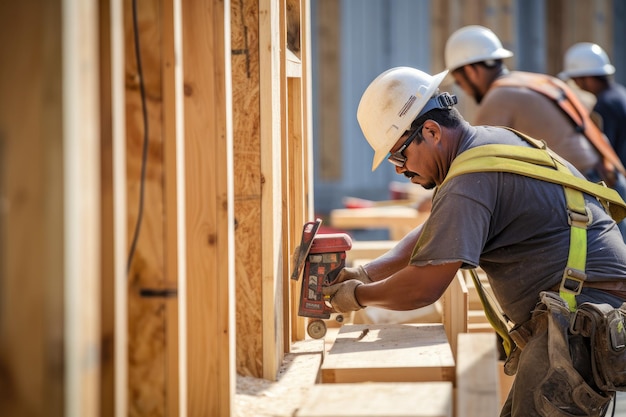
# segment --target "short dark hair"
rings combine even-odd
[[[427,120],[433,120],[439,124],[445,127],[452,128],[458,127],[463,120],[463,118],[459,111],[454,107],[448,109],[434,109],[429,111],[423,115],[414,120],[411,125],[410,131],[413,131],[423,124]]]

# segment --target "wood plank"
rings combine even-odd
[[[346,252],[346,265],[352,265],[357,260],[375,259],[387,252],[397,245],[398,241],[385,240],[377,241],[360,241],[352,240],[352,248]]]
[[[100,362],[93,352],[99,352],[100,342],[100,211],[100,136],[98,66],[97,6],[95,1],[66,0],[63,4],[63,171],[64,178],[63,187],[64,204],[63,220],[64,303],[65,314],[64,333],[65,363],[64,370],[66,395],[64,405],[65,416],[72,417],[99,415],[99,390]]]
[[[100,78],[101,158],[101,292],[101,341],[100,416],[128,416],[127,394],[128,380],[128,341],[126,263],[127,259],[126,176],[124,78],[124,21],[121,1],[107,0],[99,3],[100,41]]]
[[[182,5],[182,30],[185,91],[184,106],[184,201],[180,202],[184,213],[185,225],[178,230],[186,250],[186,275],[180,277],[179,301],[181,305],[181,363],[187,378],[182,382],[180,416],[227,416],[232,414],[235,385],[234,248],[234,208],[231,102],[230,34],[229,3],[218,0],[183,0]],[[212,155],[212,163],[207,163],[207,155]]]
[[[165,244],[164,251],[164,285],[171,293],[179,289],[179,277],[184,276],[185,266],[185,253],[180,248],[181,235],[177,229],[184,223],[184,214],[180,207],[183,199],[181,192],[185,166],[179,166],[179,159],[184,161],[184,138],[182,122],[183,113],[182,106],[183,97],[182,66],[181,60],[175,58],[183,53],[180,36],[182,29],[181,8],[181,0],[165,0],[161,3],[162,13],[162,58],[161,62],[163,106],[163,186],[165,216],[164,235]],[[165,304],[165,371],[167,376],[165,382],[165,415],[173,417],[178,417],[180,409],[181,380],[187,379],[187,369],[180,367],[179,309],[180,305],[178,297],[167,297]]]
[[[496,336],[492,333],[463,333],[458,335],[458,349],[456,373],[457,388],[456,393],[456,417],[495,417],[499,415],[500,405],[500,391],[498,373],[498,354],[496,344]]]
[[[452,382],[422,382],[414,383],[406,382],[404,383],[375,383],[316,385],[311,388],[302,407],[296,411],[295,417],[452,417]]]
[[[65,126],[62,121],[66,111],[74,110],[73,106],[64,110],[64,93],[71,93],[67,84],[63,72],[63,2],[40,0],[31,2],[0,2],[0,60],[5,63],[0,71],[0,170],[0,285],[2,296],[0,303],[0,407],[3,415],[21,417],[46,415],[53,417],[68,416],[65,400],[67,394],[65,352],[68,334],[79,336],[75,322],[66,334],[64,294],[68,269],[76,266],[80,260],[75,258],[70,265],[64,263],[66,240],[65,220],[64,157]],[[75,401],[79,401],[84,391],[77,391]],[[89,88],[85,100],[94,99]],[[96,275],[85,277],[91,282],[99,272],[95,270]],[[94,344],[92,353],[98,352],[98,346]],[[91,142],[94,137],[88,136],[85,141]],[[73,93],[72,101],[78,98]]]
[[[468,331],[468,292],[462,272],[459,270],[442,297],[443,309],[443,324],[454,356],[456,357],[457,351],[457,335]]]
[[[308,209],[305,175],[307,146],[304,130],[304,100],[302,78],[293,78],[288,80],[288,105],[289,145],[288,170],[286,170],[288,180],[287,193],[291,209],[287,229],[288,242],[286,258],[289,272],[285,277],[285,288],[290,290],[290,302],[286,302],[285,323],[286,321],[285,344],[287,345],[297,340],[303,340],[305,332],[304,319],[297,315],[299,301],[300,287],[302,280],[294,281],[290,279],[291,271],[293,267],[292,256],[295,251],[296,246],[300,244],[302,226],[307,221],[306,214]],[[285,351],[289,351],[290,347],[286,346]]]
[[[283,82],[281,51],[283,47],[280,40],[282,30],[280,24],[280,6],[277,0],[259,0],[259,59],[260,81],[260,117],[261,173],[263,184],[261,191],[261,235],[264,243],[261,248],[262,256],[260,268],[262,288],[262,327],[263,353],[262,357],[263,377],[270,380],[275,380],[277,371],[283,356],[283,322],[284,318],[283,301],[282,258],[281,260],[283,234],[282,225],[282,163],[282,136],[287,133],[283,129],[283,111],[284,107]]]
[[[410,382],[433,381],[454,381],[454,359],[442,324],[416,324],[356,325],[343,325],[321,367],[322,382],[329,383],[358,382]]]
[[[389,230],[389,240],[399,240],[405,236],[410,231],[424,222],[429,217],[429,212],[425,211],[420,211],[412,207],[400,206],[383,206],[381,207],[372,207],[348,209],[335,209],[330,211],[330,222],[331,226],[342,229],[373,229],[380,228]]]

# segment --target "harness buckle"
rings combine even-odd
[[[585,214],[584,214],[568,209],[568,224],[571,226],[580,228],[587,229],[587,228],[591,221],[591,217],[588,212],[586,207],[585,210]]]
[[[583,271],[568,267],[565,268],[559,290],[561,292],[577,295],[582,291],[583,284],[587,277],[587,274]]]

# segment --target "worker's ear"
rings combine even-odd
[[[423,126],[422,135],[430,140],[438,141],[441,137],[441,127],[438,123],[430,119],[425,122]]]
[[[466,80],[470,81],[472,83],[476,83],[479,76],[479,70],[480,66],[475,64],[468,64],[463,67],[463,69],[465,73]]]

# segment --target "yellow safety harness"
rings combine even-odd
[[[507,128],[532,145],[534,147],[525,147],[497,144],[478,146],[462,153],[454,160],[446,177],[440,187],[452,178],[463,174],[479,172],[508,172],[562,185],[565,195],[570,226],[570,243],[568,259],[559,290],[560,295],[567,303],[571,312],[576,310],[575,296],[580,294],[586,275],[585,271],[587,250],[587,227],[590,222],[590,215],[586,209],[583,192],[596,197],[615,221],[619,222],[626,217],[626,204],[616,191],[601,184],[596,184],[573,175],[562,159],[547,148],[545,142],[536,140],[513,129]],[[511,342],[508,333],[508,327],[502,316],[488,300],[476,273],[472,270],[472,277],[485,311],[488,320],[503,340],[506,353],[510,354]]]

